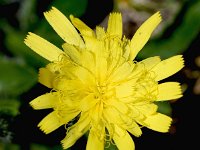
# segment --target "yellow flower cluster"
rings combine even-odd
[[[39,128],[47,134],[66,124],[76,117],[79,120],[67,129],[66,136],[61,142],[64,149],[71,147],[82,135],[89,131],[89,133],[86,150],[103,150],[107,140],[115,143],[119,150],[131,150],[135,149],[134,143],[129,133],[133,134],[134,136],[139,137],[142,133],[141,126],[160,132],[167,132],[171,124],[172,120],[169,116],[157,112],[157,105],[153,102],[170,100],[180,98],[182,94],[179,83],[175,82],[170,82],[160,83],[160,81],[174,74],[183,68],[184,64],[182,56],[178,55],[161,61],[158,56],[148,58],[139,62],[133,61],[138,53],[148,41],[153,31],[162,20],[159,11],[153,15],[146,21],[142,25],[137,31],[131,40],[128,39],[122,35],[122,18],[120,13],[111,13],[109,17],[107,29],[97,26],[94,31],[77,18],[70,16],[70,21],[58,10],[54,7],[49,11],[44,13],[47,20],[60,37],[65,41],[62,46],[63,50],[60,49],[34,33],[29,33],[25,40],[25,44],[41,56],[50,61],[46,67],[39,70],[39,82],[52,90],[51,92],[40,96],[31,101],[30,104],[34,109],[45,109],[52,108],[53,111],[48,115],[38,124]]]

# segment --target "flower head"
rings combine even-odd
[[[160,83],[160,81],[178,72],[183,66],[184,61],[181,55],[175,56],[162,61],[158,56],[148,58],[139,62],[134,61],[137,54],[143,47],[150,37],[153,31],[161,21],[161,17],[159,11],[150,17],[137,31],[131,40],[122,35],[122,18],[120,13],[110,13],[107,30],[101,27],[97,26],[95,32],[77,18],[70,16],[71,23],[60,11],[53,7],[50,11],[44,13],[47,20],[57,33],[65,42],[62,46],[62,50],[37,35],[30,33],[25,40],[25,44],[50,62],[46,67],[39,70],[39,82],[52,90],[51,92],[40,96],[31,101],[30,104],[34,109],[46,109],[51,108],[54,110],[48,115],[38,124],[39,128],[47,134],[68,123],[76,117],[78,121],[67,129],[66,136],[61,142],[65,149],[70,147],[84,134],[89,130],[89,134],[86,149],[90,150],[97,149],[102,150],[107,141],[114,142],[119,150],[132,150],[135,148],[133,140],[129,134],[139,137],[142,133],[141,126],[160,132],[168,132],[172,119],[168,116],[157,112],[157,105],[153,102],[170,100],[180,98],[182,94],[179,83],[175,82],[170,82]]]

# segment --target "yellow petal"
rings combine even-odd
[[[37,110],[40,109],[44,109],[53,108],[59,97],[58,93],[57,92],[53,92],[51,93],[45,94],[38,97],[31,101],[30,104],[33,108]]]
[[[142,134],[141,131],[141,130],[137,124],[134,120],[133,118],[135,114],[130,114],[129,116],[125,114],[120,113],[117,109],[110,107],[108,107],[103,110],[103,116],[107,122],[109,122],[110,125],[117,124],[121,126],[123,128],[127,130],[131,133],[136,136],[140,136]],[[109,126],[106,127],[109,128]]]
[[[176,99],[182,97],[182,93],[180,85],[178,82],[167,82],[165,83],[159,84],[158,87],[158,96],[156,101],[162,101]]]
[[[66,43],[62,45],[63,48],[65,53],[69,56],[71,60],[79,64],[80,64],[80,59],[81,59],[80,55],[81,57],[80,53],[76,47],[70,44]]]
[[[105,35],[105,31],[103,27],[97,26],[96,29],[96,33],[97,39],[103,39],[104,38],[106,34]]]
[[[95,57],[93,53],[93,52],[87,50],[81,51],[75,46],[73,45],[71,45],[67,43],[63,44],[62,46],[65,52],[69,57],[69,58],[77,64],[86,68],[93,72],[95,71]]]
[[[159,56],[153,56],[155,57],[150,57],[139,62],[140,63],[144,65],[146,70],[150,70],[151,69],[158,64],[161,60]]]
[[[172,120],[171,118],[165,115],[160,113],[158,113],[148,116],[147,117],[143,122],[145,123],[144,127],[145,126],[150,129],[160,132],[168,132],[169,128],[171,124]]]
[[[183,61],[182,55],[176,55],[178,56],[174,56],[162,61],[158,64],[151,70],[156,77],[155,78],[156,81],[159,81],[168,77],[174,74],[183,68],[184,64],[184,59]]]
[[[120,13],[111,13],[109,17],[108,24],[107,33],[111,36],[116,36],[120,38],[122,37],[122,17]]]
[[[83,136],[83,133],[84,135],[86,131],[84,132],[78,132],[74,129],[76,128],[73,129],[69,131],[71,132],[68,132],[66,137],[61,141],[63,148],[63,149],[67,149],[73,145],[74,145],[77,140],[82,136]]]
[[[88,70],[87,68],[79,67],[75,70],[75,72],[74,73],[79,80],[86,85],[90,86],[88,85],[93,85],[97,82],[94,81],[96,81],[93,73]]]
[[[107,58],[108,64],[108,75],[111,75],[112,77],[113,73],[114,73],[119,70],[128,69],[128,71],[131,71],[130,67],[128,68],[126,67],[130,66],[130,63],[126,61],[125,62],[125,58],[123,56],[122,48],[120,47],[119,46],[116,41],[113,41],[111,45],[112,45],[112,47],[107,49],[109,49],[109,52],[106,52],[110,55],[107,56],[108,60]],[[124,67],[119,65],[125,65]],[[118,78],[121,76],[117,76]],[[123,75],[125,74],[120,74]],[[125,76],[121,77],[122,78]],[[111,76],[110,78],[112,78]]]
[[[141,128],[139,126],[136,122],[132,121],[131,124],[128,124],[125,129],[127,130],[132,134],[137,137],[141,136],[142,132]]]
[[[96,77],[98,78],[99,82],[99,83],[97,84],[102,85],[102,83],[106,80],[107,76],[107,62],[106,58],[102,57],[100,57],[99,62],[97,59],[96,64]]]
[[[96,65],[96,61],[94,53],[90,51],[86,50],[82,52],[81,55],[81,60],[80,61],[82,66],[86,68],[91,71],[94,75],[95,74],[95,70],[97,66]]]
[[[106,50],[103,49],[105,49],[103,41],[99,40],[98,39],[87,36],[84,37],[86,48],[87,50],[92,52],[96,55],[101,52]]]
[[[80,106],[80,110],[83,111],[87,111],[96,105],[96,103],[100,100],[96,99],[95,100],[95,95],[94,94],[90,94],[87,96],[82,100],[81,99]]]
[[[124,63],[119,67],[115,69],[108,79],[108,81],[111,80],[113,82],[117,82],[121,80],[122,81],[126,78],[131,74],[134,67],[135,66],[131,64],[133,63],[127,62]]]
[[[79,91],[79,90],[83,89],[83,84],[78,80],[69,80],[65,78],[61,78],[56,80],[55,80],[53,85],[56,90],[67,91],[65,92],[70,92],[74,93]],[[80,88],[77,88],[78,87]]]
[[[56,74],[59,73],[61,70],[60,62],[50,63],[46,65],[46,69],[48,69],[49,71],[52,72],[53,74]],[[67,62],[69,62],[72,61],[67,56],[66,57],[62,57],[62,59],[65,59],[66,60],[67,59]],[[65,59],[65,58],[67,58]]]
[[[152,33],[157,26],[161,21],[161,19],[160,12],[158,12],[153,15],[141,25],[139,29],[137,30],[135,34],[131,40],[131,48],[130,46],[131,50],[130,53],[129,60],[134,60],[134,59],[140,50],[142,49],[149,39]]]
[[[122,84],[120,85],[115,87],[116,93],[116,97],[119,98],[123,98],[131,96],[133,93],[133,85],[132,84],[124,83],[126,84]]]
[[[86,150],[104,150],[104,139],[99,139],[99,136],[98,138],[97,133],[92,132],[92,128],[91,131],[90,131],[87,143]]]
[[[53,87],[52,82],[55,76],[52,72],[45,68],[40,68],[39,71],[39,77],[38,78],[39,82],[49,88],[52,88]]]
[[[136,109],[134,105],[129,105],[129,107],[131,110],[131,112],[129,116],[133,118],[137,121],[139,120],[143,120],[147,117],[142,113],[141,112],[141,111],[137,109]]]
[[[123,124],[124,123],[122,119],[119,111],[112,107],[108,107],[103,110],[103,115],[110,124]]]
[[[113,139],[116,145],[119,150],[135,150],[135,146],[133,141],[131,137],[127,131],[123,129],[116,125],[115,126],[115,132],[113,136]]]
[[[82,35],[94,37],[94,31],[90,28],[83,22],[79,19],[74,17],[73,15],[70,15],[70,19],[73,25],[79,30]]]
[[[55,130],[64,124],[66,124],[71,120],[78,115],[79,112],[69,113],[64,118],[62,115],[62,117],[58,115],[56,111],[53,111],[53,112],[46,116],[38,125],[38,126],[44,133],[48,134],[53,131]]]
[[[125,38],[124,36],[123,41],[124,46],[125,45],[123,49],[123,56],[127,62],[129,60],[130,50],[131,52],[130,44],[130,40]]]
[[[107,108],[105,113],[104,113],[106,118],[110,124],[120,124],[121,127],[127,130],[132,134],[137,137],[139,137],[142,133],[142,132],[139,126],[134,120],[133,118],[135,114],[134,115],[130,114],[129,116],[120,114],[116,109],[111,108]]]
[[[66,42],[70,44],[82,47],[84,47],[84,45],[83,41],[78,33],[74,27],[71,23],[59,10],[54,7],[51,7],[53,8],[49,11],[44,13],[45,17],[49,23],[61,38]]]
[[[86,113],[81,113],[81,116],[78,121],[75,125],[76,128],[77,126],[76,131],[81,132],[83,132],[87,127],[87,130],[89,126],[90,127],[91,118],[89,116],[89,112],[84,112]]]
[[[60,58],[58,57],[64,54],[64,52],[58,48],[57,47],[46,40],[37,35],[33,33],[29,32],[29,36],[28,34],[25,40],[24,39],[25,44],[38,54],[44,58],[50,61],[56,61]]]
[[[70,147],[84,134],[88,131],[89,127],[90,119],[86,113],[85,115],[81,116],[79,120],[76,124],[73,125],[74,127],[70,129],[66,136],[61,142],[64,149],[66,149]]]
[[[128,113],[129,109],[127,105],[128,104],[126,104],[122,102],[117,99],[116,99],[112,98],[114,99],[109,99],[108,103],[107,101],[106,104],[114,107],[120,112],[124,114]]]
[[[135,109],[139,110],[140,112],[141,113],[147,115],[151,115],[155,113],[156,113],[156,112],[158,108],[159,107],[155,104],[151,103],[147,104],[149,103],[145,104],[141,104],[139,103],[134,105]]]
[[[101,118],[102,120],[103,108],[104,110],[103,106],[104,108],[103,103],[98,103],[94,106],[96,107],[93,107],[90,111],[90,115],[93,121],[96,122],[97,122],[98,125],[102,127],[101,122],[100,124],[101,120],[100,122]]]

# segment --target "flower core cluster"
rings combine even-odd
[[[29,33],[25,40],[25,44],[41,56],[50,61],[47,66],[39,69],[39,82],[47,87],[52,89],[51,92],[40,96],[31,101],[30,104],[34,109],[46,109],[51,108],[54,110],[48,115],[38,124],[39,128],[47,134],[68,123],[75,118],[78,118],[77,122],[67,129],[66,136],[61,142],[65,149],[70,147],[84,134],[89,131],[88,141],[86,149],[91,150],[97,149],[102,150],[106,144],[106,141],[112,141],[121,150],[133,150],[135,146],[130,134],[138,137],[142,134],[141,127],[143,126],[159,132],[168,132],[172,119],[168,116],[157,112],[158,106],[154,103],[157,101],[163,101],[176,99],[182,96],[180,85],[176,82],[168,82],[162,83],[161,80],[170,76],[182,69],[184,61],[181,55],[174,56],[165,60],[161,60],[159,56],[151,57],[138,62],[134,61],[137,54],[143,47],[149,39],[153,31],[161,21],[160,13],[158,12],[151,16],[137,31],[131,40],[122,35],[122,18],[120,13],[111,13],[109,17],[107,29],[97,26],[94,31],[76,17],[70,16],[71,23],[59,10],[53,7],[50,11],[44,13],[47,20],[57,33],[65,42],[62,46],[62,50],[34,33]]]

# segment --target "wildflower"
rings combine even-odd
[[[97,26],[95,32],[79,19],[72,16],[70,16],[71,23],[59,10],[53,7],[50,11],[44,13],[47,20],[57,33],[65,42],[62,46],[63,50],[60,49],[34,33],[29,33],[25,40],[25,44],[41,56],[50,61],[46,67],[39,70],[39,82],[52,90],[51,92],[40,96],[31,101],[30,104],[34,109],[46,109],[51,108],[54,110],[42,120],[38,125],[41,130],[47,134],[68,123],[75,118],[79,120],[66,130],[66,136],[61,142],[64,149],[71,147],[82,135],[89,131],[88,139],[86,149],[91,150],[97,149],[102,150],[107,142],[113,142],[121,150],[131,150],[135,149],[134,143],[129,133],[137,137],[142,135],[141,126],[160,132],[168,132],[172,119],[168,116],[157,112],[157,105],[153,102],[170,100],[180,98],[182,94],[179,83],[175,82],[170,82],[160,83],[160,81],[178,72],[183,66],[184,61],[181,55],[174,56],[165,60],[161,60],[158,56],[148,58],[139,62],[134,61],[137,54],[145,45],[153,31],[161,21],[160,13],[158,12],[151,16],[137,31],[131,40],[122,35],[122,18],[120,13],[111,13],[109,17],[108,26],[106,31],[101,27]]]

